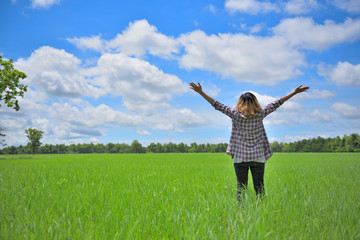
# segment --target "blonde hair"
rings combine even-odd
[[[257,112],[258,113],[261,112],[262,109],[256,97],[252,93],[248,92],[245,93],[240,96],[240,97],[236,106],[236,110],[237,109],[246,116],[255,116]]]

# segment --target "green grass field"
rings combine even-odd
[[[256,199],[251,180],[242,205],[238,205],[236,199],[236,179],[231,160],[226,154],[220,154],[111,154],[73,155],[26,155],[0,156],[0,239],[265,239],[360,239],[360,154],[332,154],[276,153],[266,165],[265,176],[266,197],[261,201]]]

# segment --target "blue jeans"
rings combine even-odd
[[[254,188],[257,195],[260,196],[264,195],[265,191],[264,186],[264,177],[265,163],[251,162],[243,162],[241,163],[234,163],[234,167],[236,175],[237,181],[237,199],[240,201],[242,191],[246,188],[247,188],[248,178],[248,170],[250,169],[252,176]]]

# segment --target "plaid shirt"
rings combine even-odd
[[[246,162],[254,161],[264,157],[266,161],[272,156],[272,152],[265,130],[263,123],[263,119],[269,114],[276,110],[283,102],[280,98],[274,102],[268,105],[259,113],[257,113],[255,117],[247,117],[240,112],[236,109],[231,108],[214,100],[213,105],[215,109],[220,111],[228,116],[232,119],[232,128],[230,140],[226,153],[230,155],[235,159],[236,158]]]

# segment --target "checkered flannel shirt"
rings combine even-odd
[[[244,116],[241,112],[236,109],[227,106],[215,100],[212,105],[213,105],[215,109],[220,111],[228,116],[232,119],[232,129],[231,133],[230,140],[226,153],[235,158],[241,159],[244,162],[248,162],[257,160],[264,157],[266,161],[272,156],[272,152],[265,130],[263,123],[263,119],[269,114],[276,110],[283,102],[280,98],[274,102],[268,105],[259,113],[257,113],[255,117],[248,117]]]

